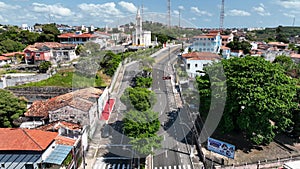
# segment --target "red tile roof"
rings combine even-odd
[[[0,56],[0,60],[5,60],[3,61],[7,60],[11,60],[12,59],[4,56]]]
[[[288,46],[288,44],[285,44],[281,42],[269,42],[268,45],[279,46]]]
[[[300,54],[296,54],[295,53],[291,54],[291,58],[298,58],[299,59],[300,58]]]
[[[54,121],[56,122],[52,122],[49,124],[35,128],[37,129],[45,131],[58,131],[58,129],[62,127],[66,128],[70,130],[81,130],[82,128],[83,127],[79,124],[65,121]]]
[[[25,52],[25,50],[29,50],[34,51],[39,49],[45,46],[46,46],[51,49],[60,48],[70,48],[70,47],[74,48],[77,46],[74,44],[64,44],[56,42],[38,42],[32,45],[28,45],[24,50]]]
[[[64,33],[66,34],[62,34],[57,37],[60,38],[90,38],[95,37],[95,35],[88,33],[77,34],[73,33]]]
[[[230,49],[230,48],[225,46],[221,46],[221,49],[226,50]]]
[[[16,55],[25,55],[25,53],[23,52],[13,52],[9,53],[5,53],[1,55],[7,57],[12,57]]]
[[[54,132],[48,132],[39,130],[31,129],[33,130],[28,129],[14,128],[0,128],[0,151],[10,150],[14,150],[19,151],[17,150],[32,151],[42,151],[46,149],[54,140],[57,137],[58,133]]]
[[[64,145],[68,145],[73,146],[75,144],[76,140],[77,139],[74,139],[62,136],[58,135],[60,136],[57,136],[55,139],[56,144]]]
[[[222,58],[218,55],[214,53],[208,52],[190,52],[192,53],[187,53],[182,55],[183,58],[190,60],[213,60],[220,59]]]
[[[48,118],[49,111],[54,111],[63,107],[68,106],[87,112],[91,107],[96,100],[96,99],[100,97],[103,91],[100,89],[90,87],[90,88],[81,89],[73,92],[58,96],[50,99],[46,101],[35,101],[28,110],[24,114],[25,116],[32,117],[41,117]]]

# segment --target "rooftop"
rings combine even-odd
[[[68,106],[87,112],[91,107],[96,100],[100,97],[103,91],[100,89],[90,87],[90,88],[81,89],[79,90],[52,98],[46,101],[35,101],[27,111],[24,115],[30,117],[41,117],[48,118],[49,111],[54,111],[63,107]]]
[[[214,53],[208,52],[192,52],[184,54],[183,53],[182,57],[189,60],[217,60],[222,58],[218,55]]]
[[[82,128],[82,126],[80,124],[64,121],[61,120],[59,121],[52,122],[48,124],[37,128],[37,129],[45,131],[58,131],[58,129],[62,127],[66,128],[70,130],[81,130]]]
[[[24,151],[42,151],[46,149],[54,140],[57,137],[58,133],[54,132],[49,132],[38,130],[33,129],[9,128],[0,128],[0,151],[7,151],[12,150],[19,151],[17,150]]]
[[[77,34],[75,33],[64,33],[66,34],[62,34],[57,37],[60,38],[90,38],[95,37],[95,35],[88,33]]]

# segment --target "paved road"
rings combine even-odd
[[[162,149],[156,151],[153,161],[153,169],[176,168],[187,168],[185,169],[193,168],[190,158],[191,147],[187,137],[191,126],[188,125],[187,116],[178,112],[177,109],[177,101],[174,97],[174,87],[171,82],[175,78],[174,73],[171,62],[176,60],[178,52],[179,51],[172,48],[161,53],[160,57],[156,58],[157,63],[153,69],[153,85],[152,90],[156,92],[158,101],[156,105],[154,105],[154,111],[160,112],[160,121],[162,125],[160,129],[159,133],[163,138]],[[170,80],[163,80],[162,77],[164,76],[170,76],[173,78]]]

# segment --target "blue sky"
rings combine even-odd
[[[167,0],[77,0],[66,0],[62,1],[54,0],[0,0],[0,24],[5,24],[20,25],[23,23],[30,25],[37,23],[45,23],[52,22],[73,25],[93,25],[97,27],[114,26],[134,21],[135,14],[138,7],[144,6],[144,20],[152,20],[166,23],[167,4]],[[275,27],[279,25],[290,26],[293,24],[293,20],[295,17],[295,26],[300,26],[300,0],[225,0],[225,12],[224,27],[235,27],[239,28],[246,27]],[[172,17],[171,21],[173,25],[179,25],[179,10],[181,15],[181,26],[189,27],[208,28],[219,27],[220,17],[220,10],[221,0],[171,0],[171,11]]]

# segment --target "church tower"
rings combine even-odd
[[[144,44],[143,37],[142,23],[142,19],[140,13],[140,9],[137,10],[136,21],[136,25],[135,30],[136,36],[135,43],[136,45],[140,45]]]

